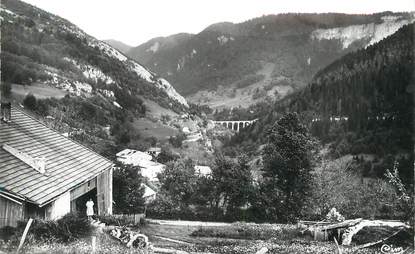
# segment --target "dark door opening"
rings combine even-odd
[[[71,202],[71,211],[74,212],[78,213],[81,217],[86,217],[86,202],[90,200],[91,198],[94,203],[94,214],[97,215],[98,213],[97,194],[97,189],[95,188],[72,201]]]

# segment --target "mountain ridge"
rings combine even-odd
[[[103,41],[124,54],[130,50],[133,46],[127,44],[121,41],[113,39],[105,39]]]
[[[413,13],[401,13],[384,12],[367,15],[330,13],[322,14],[287,14],[271,15],[255,18],[239,23],[223,22],[210,25],[196,35],[189,35],[178,45],[170,44],[162,38],[152,39],[126,53],[133,58],[140,60],[150,68],[164,75],[166,79],[173,82],[176,88],[194,103],[210,106],[214,108],[223,101],[233,101],[240,96],[244,99],[236,103],[231,107],[245,107],[260,100],[253,97],[264,97],[274,100],[282,98],[288,88],[293,91],[306,85],[317,71],[343,55],[366,46],[377,41],[394,32],[400,27],[413,19]],[[264,80],[261,74],[270,64],[274,65],[269,78]],[[156,42],[165,46],[152,50]]]

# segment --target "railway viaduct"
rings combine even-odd
[[[215,125],[219,125],[237,131],[235,132],[239,132],[241,129],[246,127],[257,121],[259,119],[255,119],[253,120],[248,120],[250,121],[245,120],[239,121],[213,121]]]

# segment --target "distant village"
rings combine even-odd
[[[157,156],[161,153],[161,148],[157,147],[150,147],[146,152],[129,149],[123,150],[116,154],[117,160],[122,163],[127,165],[131,165],[139,168],[139,172],[146,180],[147,184],[145,183],[142,184],[144,188],[144,197],[147,203],[155,200],[158,191],[159,183],[157,176],[159,174],[165,169],[166,165],[156,162]],[[195,172],[200,175],[208,176],[211,172],[211,168],[208,166],[199,165],[195,165]]]

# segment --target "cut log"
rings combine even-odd
[[[256,254],[264,254],[268,252],[268,248],[264,247],[263,246],[260,250],[255,253]]]
[[[372,220],[362,220],[357,224],[353,226],[348,228],[344,233],[342,239],[342,245],[346,246],[351,244],[353,236],[359,232],[359,231],[365,227],[370,227],[385,226],[390,227],[405,228],[409,228],[409,226],[402,222],[396,221],[392,221]]]
[[[365,244],[358,246],[357,245],[354,249],[355,251],[360,249],[367,248],[372,246],[383,242],[387,240],[396,235],[404,229],[405,228],[402,228],[398,230],[389,236],[378,241],[373,242]]]

